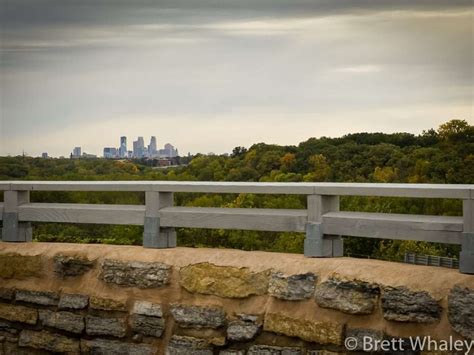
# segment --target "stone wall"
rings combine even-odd
[[[344,341],[346,337],[384,339],[431,335],[434,339],[474,339],[474,277],[461,274],[455,270],[349,258],[309,259],[299,255],[230,250],[177,248],[157,250],[140,247],[41,243],[0,244],[0,354],[43,354],[55,352],[93,354],[304,354],[345,353]]]

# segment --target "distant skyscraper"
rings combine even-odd
[[[73,158],[77,158],[81,157],[81,147],[76,147],[73,149],[72,156]]]
[[[105,147],[103,151],[103,154],[104,158],[109,158],[107,159],[115,158],[119,155],[116,153],[118,153],[116,148],[112,147]]]
[[[48,153],[47,152],[43,152],[42,154],[42,158],[46,159],[49,158]]]
[[[151,135],[150,144],[148,147],[148,153],[149,157],[155,157],[157,154],[157,148],[156,137]]]
[[[127,156],[127,138],[126,136],[122,136],[121,138],[120,136],[120,142],[119,155],[122,159],[123,158]]]
[[[137,141],[134,141],[133,144],[133,156],[136,158],[141,158],[145,156],[145,148],[144,141],[143,137],[138,137]]]

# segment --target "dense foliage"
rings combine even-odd
[[[259,143],[248,148],[236,147],[230,155],[196,155],[185,165],[175,168],[153,168],[145,161],[130,161],[95,159],[45,159],[25,157],[0,157],[0,180],[147,180],[296,182],[300,181],[446,183],[455,184],[474,183],[474,127],[462,120],[452,120],[440,126],[437,130],[431,129],[419,135],[404,133],[387,134],[379,133],[362,133],[346,135],[340,138],[311,138],[297,146],[282,146]],[[301,252],[304,236],[298,233],[267,233],[247,231],[202,230],[179,229],[178,234],[179,244],[189,246],[203,246],[295,252]],[[98,242],[120,244],[141,244],[141,228],[130,226],[101,226],[37,224],[34,229],[35,240],[49,240],[83,242]],[[441,200],[363,197],[346,197],[341,199],[341,210],[451,215],[461,215],[461,201],[445,199]],[[436,255],[457,256],[459,247],[417,242],[345,238],[345,250],[348,255],[394,259],[400,259],[407,250]],[[273,196],[246,194],[234,195],[176,194],[176,204],[189,206],[291,208],[305,208],[305,198],[300,196]],[[110,203],[131,204],[144,204],[144,194],[132,193],[34,192],[31,200],[42,202]]]

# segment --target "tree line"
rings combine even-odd
[[[20,156],[12,157],[0,157],[0,180],[149,180],[194,181],[333,182],[427,183],[474,184],[474,127],[464,120],[451,120],[434,129],[427,130],[418,135],[407,133],[356,133],[337,138],[311,138],[294,147],[258,143],[248,147],[236,147],[229,155],[196,155],[185,159],[186,165],[167,169],[157,169],[140,160],[74,159],[45,159]],[[302,253],[304,236],[300,233],[287,233],[223,230],[178,229],[178,243],[184,246],[248,249]],[[141,244],[141,226],[101,226],[39,223],[34,225],[34,239],[40,241],[57,241],[123,244]],[[421,199],[366,197],[341,197],[341,210],[395,213],[446,215],[462,215],[461,201],[448,199]],[[345,254],[355,256],[399,260],[408,251],[434,255],[458,256],[459,246],[419,242],[386,240],[346,237],[345,242]],[[305,196],[238,194],[209,194],[177,193],[175,199],[175,204],[185,206],[265,208],[306,208]],[[32,201],[44,202],[144,204],[144,195],[140,193],[115,192],[32,192]]]

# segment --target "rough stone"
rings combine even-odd
[[[404,287],[386,287],[383,289],[382,300],[382,306],[384,317],[387,320],[402,322],[431,323],[439,320],[441,313],[441,307],[436,300],[431,297],[426,291],[411,291]]]
[[[0,278],[10,279],[8,278],[23,279],[29,277],[36,277],[41,276],[43,268],[42,257],[38,255],[34,256],[29,256],[21,255],[17,253],[5,253],[0,255]]]
[[[36,349],[29,347],[20,347],[18,344],[18,339],[16,342],[12,342],[6,341],[3,345],[4,352],[2,354],[1,349],[2,349],[0,343],[0,354],[3,355],[50,355],[51,351],[44,350],[40,349]]]
[[[375,309],[380,291],[380,289],[377,285],[357,280],[347,281],[340,280],[336,278],[331,278],[316,287],[315,294],[315,298],[317,303],[320,307],[333,309],[350,314],[371,314]]]
[[[8,323],[0,320],[0,338],[4,339],[3,340],[3,341],[16,342],[18,341],[18,336],[19,330],[15,328],[14,328]],[[1,344],[2,340],[0,340]]]
[[[207,340],[187,336],[183,336],[173,335],[170,340],[166,350],[166,355],[212,355],[213,351]]]
[[[110,311],[126,311],[127,309],[126,304],[126,300],[124,299],[117,299],[105,298],[93,296],[91,296],[89,300],[89,305],[91,309],[103,310]]]
[[[219,307],[189,305],[177,304],[171,304],[171,313],[175,321],[182,327],[189,328],[189,327],[196,328],[212,328],[214,329],[224,325],[225,321],[225,312]]]
[[[143,336],[161,337],[164,331],[165,327],[165,322],[163,318],[151,316],[147,316],[138,314],[135,314],[130,317],[130,326],[132,330],[136,333],[142,334]]]
[[[132,311],[133,314],[143,315],[147,316],[158,317],[162,317],[163,315],[162,309],[160,304],[153,303],[146,301],[135,301]]]
[[[265,315],[264,326],[263,330],[293,337],[297,337],[305,341],[314,342],[321,344],[331,344],[340,345],[344,326],[338,323],[302,319],[299,317],[296,318],[285,315],[273,313],[269,313]]]
[[[90,260],[84,256],[79,256],[65,255],[59,254],[54,257],[54,270],[57,275],[64,278],[70,276],[78,276],[82,275],[91,269],[94,265],[94,261]]]
[[[8,301],[12,301],[14,299],[15,293],[15,289],[13,288],[6,288],[2,287],[1,289],[0,287],[0,299]]]
[[[180,269],[180,285],[189,292],[195,293],[215,295],[220,297],[235,298],[244,298],[253,295],[261,295],[266,294],[268,287],[270,271],[258,272],[251,272],[249,268],[243,267],[219,266],[209,263],[199,263],[186,266]]]
[[[353,351],[363,351],[364,347],[363,348],[364,339],[370,338],[372,344],[375,344],[375,342],[381,342],[384,338],[384,333],[381,331],[371,329],[359,328],[347,328],[346,331],[346,339],[351,338],[355,339],[354,344],[350,344],[355,346],[346,350]]]
[[[286,276],[282,273],[278,272],[273,274],[272,272],[269,283],[268,292],[270,295],[279,299],[288,300],[302,300],[311,298],[313,296],[317,277],[313,273],[299,274]]]
[[[451,291],[448,297],[448,317],[453,329],[464,337],[470,340],[474,340],[474,289],[470,289],[466,287],[455,286]]]
[[[303,354],[302,350],[300,348],[288,347],[283,347],[264,345],[252,345],[248,350],[247,355],[299,355]]]
[[[258,316],[242,314],[238,316],[239,320],[234,320],[230,322],[227,328],[227,339],[234,341],[247,341],[255,338],[261,328],[261,324],[257,323]]]
[[[4,319],[9,321],[25,323],[30,324],[36,324],[38,317],[38,313],[36,309],[34,309],[18,305],[0,304],[0,319]]]
[[[79,341],[62,335],[53,333],[46,331],[40,331],[22,330],[20,334],[19,343],[20,347],[29,347],[37,349],[42,349],[54,352],[69,353],[79,353]]]
[[[55,312],[48,310],[39,310],[39,318],[44,326],[55,328],[67,331],[72,333],[81,334],[85,326],[84,321],[84,317],[79,315],[68,312]]]
[[[83,309],[87,307],[89,303],[89,296],[80,294],[66,294],[62,293],[60,298],[59,303],[58,305],[59,309],[67,309],[78,310]]]
[[[152,345],[146,344],[140,344],[126,343],[119,341],[102,339],[86,340],[82,339],[81,342],[81,348],[82,352],[87,354],[102,355],[107,355],[111,354],[118,355],[151,355],[155,354],[157,350]]]
[[[87,315],[86,318],[86,333],[89,335],[108,335],[120,338],[125,336],[127,327],[125,318],[121,318],[99,317]]]
[[[15,300],[19,301],[37,304],[47,306],[54,306],[58,305],[59,296],[56,292],[43,291],[21,290],[17,290]]]
[[[221,350],[219,351],[219,355],[245,355],[246,353],[246,351],[242,349],[224,349],[226,350]]]
[[[169,283],[170,277],[171,266],[158,262],[146,262],[134,261],[130,262],[111,259],[105,259],[102,264],[101,267],[100,279],[108,283],[113,283],[118,285],[127,287],[150,288],[155,288],[163,286]]]

